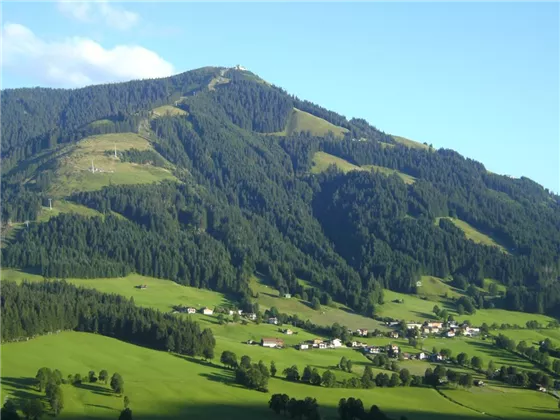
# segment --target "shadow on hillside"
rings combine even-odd
[[[77,388],[89,391],[95,394],[103,396],[118,396],[108,388],[97,385],[82,382],[82,383],[72,385]]]
[[[112,411],[119,411],[119,410],[112,407],[107,406],[103,405],[95,404],[86,404],[88,403],[84,404],[86,406],[98,408],[105,409]]]
[[[2,377],[2,384],[16,388],[22,390],[37,390],[35,383],[35,378],[24,378],[6,377]]]
[[[492,345],[486,344],[476,341],[468,341],[469,345],[475,347],[482,352],[487,354],[496,361],[498,359],[512,366],[526,369],[524,368],[528,367],[522,363],[523,359],[510,354],[505,350],[497,348]]]
[[[214,404],[171,404],[167,403],[161,407],[155,407],[151,413],[142,413],[135,410],[133,404],[131,407],[134,420],[150,420],[160,419],[167,420],[190,419],[205,419],[260,420],[266,418],[273,418],[281,420],[290,419],[290,416],[278,415],[268,408],[268,403],[271,393],[262,393],[255,391],[248,391],[262,396],[262,404],[220,404],[218,395]],[[388,410],[383,408],[383,397],[372,391],[372,397],[362,401],[368,409],[375,404],[379,406],[391,420],[397,420],[404,416],[409,420],[480,420],[481,416],[475,412],[471,415],[452,415],[448,413],[442,414],[436,412],[437,407],[430,407],[435,412],[419,412],[406,406],[404,402],[402,407],[397,410]],[[320,411],[322,420],[339,420],[336,406],[338,401],[319,401]],[[521,408],[518,416],[507,417],[507,420],[534,420],[536,413],[550,414],[548,410],[541,411]],[[78,420],[84,418],[78,415],[74,416],[65,411],[64,418],[68,420]],[[353,396],[350,389],[346,396],[346,398]],[[303,399],[305,394],[296,396]],[[488,416],[487,418],[491,419],[496,417]],[[526,415],[521,413],[527,411]]]
[[[530,408],[524,407],[512,407],[514,408],[521,411],[534,413],[545,414],[551,414],[558,415],[558,410],[556,409],[551,409],[543,407]]]
[[[437,319],[434,314],[432,314],[425,312],[416,311],[412,311],[412,312],[422,320],[428,320]]]

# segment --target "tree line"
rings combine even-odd
[[[151,309],[137,307],[132,300],[118,295],[101,293],[92,289],[79,288],[62,281],[47,281],[39,283],[24,282],[19,285],[12,282],[2,282],[1,312],[2,342],[14,341],[62,330],[72,330],[95,333],[119,339],[123,341],[159,350],[164,350],[194,356],[203,356],[214,350],[215,340],[211,330],[207,328],[201,331],[199,324],[189,319],[180,318]]]

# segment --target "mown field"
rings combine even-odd
[[[391,137],[398,143],[404,145],[408,147],[420,149],[429,150],[429,146],[419,142],[405,138],[400,136],[392,135]]]
[[[294,384],[281,379],[271,379],[268,394],[244,389],[233,383],[232,372],[220,367],[217,362],[213,365],[163,352],[143,348],[98,335],[73,332],[63,332],[57,335],[44,336],[27,342],[2,345],[2,397],[15,394],[19,397],[39,396],[30,383],[38,368],[45,366],[60,369],[64,375],[78,373],[85,375],[90,370],[108,369],[109,373],[118,372],[124,377],[126,395],[130,397],[134,418],[206,418],[259,419],[273,414],[266,406],[271,393],[281,392],[299,398],[307,396],[317,398],[324,419],[337,419],[336,406],[340,398],[353,396],[362,399],[367,406],[377,404],[386,412],[396,418],[405,415],[409,420],[477,419],[485,416],[468,408],[462,407],[444,398],[432,389],[420,388],[375,389],[369,390],[329,389],[302,384]],[[78,386],[63,385],[65,396],[65,408],[60,418],[65,419],[90,418],[95,419],[116,418],[123,405],[122,398],[114,395],[106,385],[95,383]],[[554,406],[555,400],[548,396],[533,396],[536,392],[519,390],[515,395],[519,409],[508,412],[507,419],[551,418],[546,414],[529,411]],[[499,403],[507,405],[509,399],[505,398]],[[477,405],[477,400],[467,403]]]
[[[146,150],[151,149],[149,142],[135,133],[114,133],[89,137],[69,147],[57,157],[57,168],[55,172],[55,178],[50,189],[52,197],[64,197],[76,192],[97,190],[109,185],[151,183],[169,179],[170,180],[176,179],[168,169],[147,165],[143,165],[127,162],[122,162],[118,159],[105,154],[106,151],[113,151],[116,145],[117,152],[131,149]],[[98,171],[94,173],[91,172],[92,160],[94,166]]]
[[[484,245],[497,247],[502,251],[507,253],[506,249],[492,238],[486,234],[485,234],[466,222],[456,218],[446,217],[444,218],[449,220],[456,226],[464,232],[466,237],[476,243]],[[436,223],[437,223],[440,218],[436,218]]]
[[[315,136],[321,137],[326,135],[330,132],[336,137],[343,137],[348,130],[345,128],[337,126],[323,119],[301,110],[294,108],[288,118],[287,124],[285,128],[282,132],[272,133],[273,135],[282,136],[290,135],[301,132],[309,132]]]

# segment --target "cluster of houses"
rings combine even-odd
[[[330,340],[323,340],[318,338],[314,338],[316,339],[306,341],[296,345],[296,348],[300,350],[307,350],[316,348],[317,349],[332,349],[339,348],[343,346],[343,344],[341,340],[337,338]]]
[[[215,310],[209,307],[204,307],[200,309],[193,307],[189,307],[180,305],[175,307],[173,313],[182,313],[193,314],[200,313],[206,315],[213,315],[215,312]],[[257,316],[255,313],[245,313],[239,309],[229,309],[224,312],[231,316],[236,314],[241,315],[251,320],[256,320]]]
[[[412,322],[406,324],[407,330],[418,329],[423,335],[442,335],[446,337],[451,338],[459,335],[472,337],[480,334],[480,328],[476,327],[472,327],[465,323],[459,324],[454,321],[447,322],[431,321],[425,321],[424,323]],[[398,326],[399,322],[389,322],[388,326]]]

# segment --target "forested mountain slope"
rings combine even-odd
[[[33,221],[55,191],[64,191],[64,198],[99,211],[104,218],[62,214],[45,222],[21,226],[2,250],[3,265],[36,271],[50,277],[112,277],[134,272],[169,279],[185,284],[235,293],[241,300],[249,298],[249,279],[255,271],[265,274],[279,289],[296,293],[303,290],[298,278],[315,286],[306,295],[327,300],[327,295],[367,315],[375,313],[381,287],[412,293],[421,274],[452,278],[455,285],[466,290],[469,284],[481,285],[484,278],[494,278],[509,287],[502,304],[509,309],[560,314],[560,219],[559,198],[527,178],[515,179],[490,173],[481,164],[446,149],[407,147],[360,118],[350,120],[307,101],[303,101],[245,71],[208,67],[167,78],[89,87],[75,90],[18,89],[2,92],[2,223]],[[114,133],[115,148],[119,148],[119,133],[136,133],[150,144],[147,151],[133,150],[114,158],[146,168],[165,166],[174,179],[152,182],[115,182],[122,167],[115,165],[115,175],[107,176],[94,188],[66,190],[58,188],[60,167],[68,168],[66,147],[79,147],[93,135]],[[311,172],[314,154],[321,151],[360,166],[374,165],[414,177],[415,181],[406,185],[400,177],[373,170],[341,172],[334,167],[316,175]],[[473,243],[448,217],[458,218],[499,242],[504,249]],[[317,130],[299,131],[288,127],[295,109],[311,115],[306,124],[320,124]],[[153,110],[162,106],[183,111],[161,113]],[[328,126],[336,126],[338,131],[317,137]],[[472,303],[483,306],[487,301],[480,299]]]

